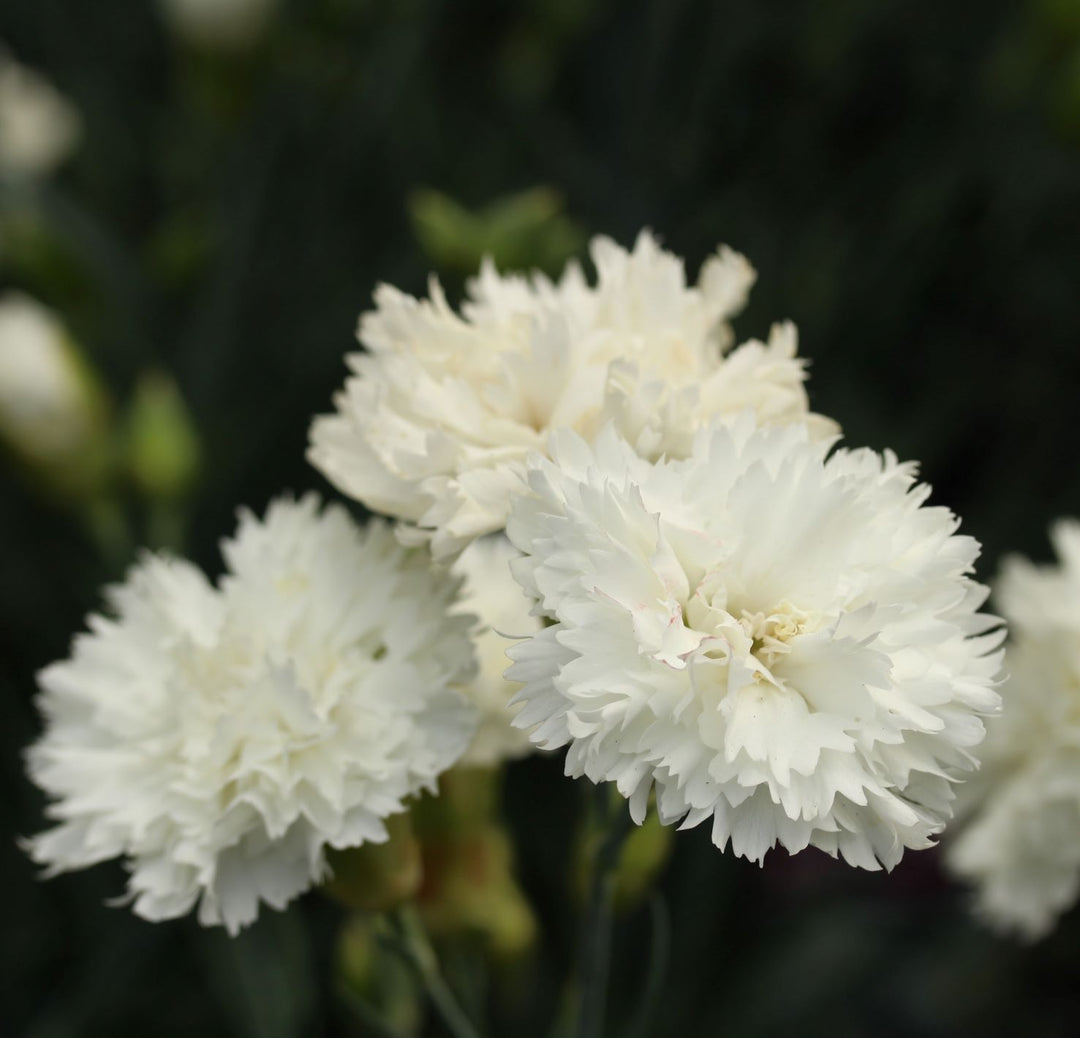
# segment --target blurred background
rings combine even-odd
[[[1080,512],[1077,418],[1080,360],[1080,8],[1074,0],[986,0],[975,6],[924,0],[641,0],[394,0],[3,0],[0,20],[0,290],[9,311],[0,317],[0,540],[0,727],[3,1034],[34,1036],[361,1034],[338,995],[337,910],[316,893],[282,916],[269,911],[236,942],[186,921],[151,926],[103,903],[124,887],[119,866],[40,883],[15,840],[43,827],[42,798],[23,776],[21,753],[41,727],[32,705],[35,670],[68,652],[71,637],[141,545],[181,550],[216,574],[218,543],[242,503],[259,510],[281,489],[331,491],[303,460],[308,424],[342,381],[357,316],[379,280],[422,294],[433,270],[455,295],[486,252],[503,267],[557,270],[599,231],[627,244],[646,225],[686,259],[689,276],[721,241],[747,254],[761,276],[736,330],[743,339],[786,317],[798,324],[813,408],[840,421],[848,440],[920,460],[923,475],[984,546],[984,580],[1009,550],[1045,560],[1050,519]],[[1074,911],[1047,940],[1030,947],[994,937],[968,918],[966,894],[943,878],[936,852],[910,854],[892,876],[861,874],[812,851],[793,859],[774,851],[764,869],[719,853],[699,831],[679,835],[661,881],[671,920],[671,958],[655,1035],[865,1035],[1076,1034],[1080,922]],[[576,934],[566,892],[578,793],[549,758],[510,767],[505,810],[518,848],[521,882],[543,925],[511,984],[520,1015],[494,1010],[522,1038],[544,1033]],[[14,327],[52,338],[74,425],[40,430],[19,411],[3,333]],[[617,925],[611,1032],[631,1022],[653,935],[648,908],[632,903]]]

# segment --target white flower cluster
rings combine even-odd
[[[450,616],[458,581],[433,572],[422,553],[401,547],[384,524],[359,531],[339,506],[320,512],[315,497],[273,503],[263,521],[244,513],[236,537],[222,545],[228,572],[216,588],[190,563],[148,554],[108,596],[112,617],[91,616],[89,633],[77,637],[71,657],[42,671],[40,704],[48,729],[28,753],[29,773],[55,801],[47,811],[59,825],[28,843],[33,858],[58,873],[122,855],[130,869],[129,894],[137,914],[153,920],[173,918],[198,907],[200,921],[236,930],[254,920],[260,901],[279,908],[326,874],[325,848],[347,848],[388,838],[383,821],[458,759],[474,734],[474,711],[452,686],[471,678],[470,616]]]
[[[763,423],[807,422],[821,436],[836,431],[831,421],[807,413],[803,362],[796,357],[796,334],[792,324],[775,325],[767,343],[750,341],[734,349],[729,319],[742,308],[755,276],[746,259],[725,247],[704,264],[697,286],[687,286],[682,261],[661,248],[645,231],[629,253],[605,237],[593,240],[591,251],[599,280],[591,287],[574,263],[556,284],[537,274],[531,279],[500,276],[489,262],[472,282],[460,316],[450,308],[438,283],[432,280],[429,299],[420,301],[384,284],[375,294],[376,310],[362,316],[358,336],[368,351],[348,357],[354,373],[336,399],[337,413],[317,419],[312,427],[310,459],[339,489],[376,511],[407,521],[431,539],[435,557],[453,556],[475,537],[504,528],[512,496],[521,489],[527,455],[545,451],[550,431],[569,427],[590,439],[611,421],[645,458],[685,456],[697,428],[715,415],[732,416],[749,407]]]
[[[896,865],[904,849],[926,847],[950,814],[951,780],[973,764],[972,750],[984,736],[980,714],[996,710],[1000,633],[993,618],[976,612],[987,591],[968,576],[979,545],[954,533],[958,522],[947,510],[924,506],[929,488],[915,484],[912,468],[868,450],[828,452],[801,427],[762,429],[746,414],[734,425],[715,424],[700,431],[686,460],[649,462],[609,427],[593,447],[568,430],[553,439],[550,459],[534,457],[528,470],[531,494],[516,501],[507,533],[525,557],[514,566],[517,577],[555,624],[512,649],[511,677],[524,683],[516,723],[536,727],[533,737],[546,748],[568,745],[567,773],[616,783],[640,823],[653,788],[662,823],[711,821],[713,842],[757,861],[777,842],[793,853],[811,844],[864,869]]]
[[[1036,566],[1018,556],[1008,559],[994,591],[995,602],[1009,623],[1012,636],[1005,665],[1010,674],[1002,693],[1006,709],[989,725],[979,778],[962,791],[962,805],[972,815],[950,848],[947,861],[957,874],[976,885],[978,913],[996,928],[1034,939],[1045,935],[1080,894],[1080,521],[1063,519],[1052,528],[1051,537],[1060,561],[1060,566]]]
[[[602,238],[593,241],[594,286],[572,265],[559,282],[499,276],[489,263],[471,284],[460,316],[450,308],[436,282],[423,302],[383,285],[358,331],[367,352],[349,358],[354,373],[337,399],[337,412],[313,423],[311,458],[344,492],[402,521],[406,540],[430,539],[436,557],[452,557],[476,537],[505,527],[523,558],[514,575],[552,624],[509,650],[516,663],[506,676],[520,682],[515,723],[547,749],[568,745],[567,772],[617,782],[639,820],[654,788],[664,822],[712,820],[714,841],[758,860],[777,841],[793,852],[812,844],[864,867],[895,864],[906,847],[926,847],[950,814],[953,779],[974,765],[972,750],[984,736],[980,716],[999,706],[993,685],[1000,658],[995,620],[977,612],[986,591],[969,579],[978,544],[955,534],[956,520],[944,510],[922,507],[929,490],[915,486],[911,467],[866,451],[828,453],[836,425],[808,411],[792,326],[775,326],[767,344],[751,341],[734,349],[729,319],[742,307],[755,275],[743,257],[722,248],[689,287],[680,261],[643,232],[631,253]]]
[[[398,538],[378,521],[361,535],[338,508],[319,513],[314,499],[274,505],[263,524],[247,515],[225,553],[230,572],[216,588],[187,563],[148,557],[110,597],[116,619],[93,618],[70,658],[41,674],[47,732],[30,753],[31,774],[52,797],[57,828],[31,842],[33,856],[57,871],[124,855],[136,911],[152,919],[176,916],[199,904],[200,919],[236,929],[254,918],[260,900],[278,907],[325,874],[325,850],[385,839],[384,819],[456,761],[489,767],[536,746],[567,749],[566,772],[616,784],[639,822],[653,792],[663,823],[711,823],[713,842],[758,861],[777,843],[795,853],[811,844],[863,868],[893,867],[906,848],[926,847],[950,815],[954,780],[973,767],[984,714],[996,711],[1001,634],[970,574],[979,546],[892,455],[833,449],[835,424],[809,412],[791,325],[734,348],[729,320],[743,305],[755,274],[742,256],[722,248],[688,286],[681,261],[644,232],[629,253],[603,237],[592,242],[595,285],[572,265],[558,282],[501,276],[487,263],[456,314],[435,282],[422,302],[383,285],[359,327],[364,346],[333,414],[313,422],[310,458],[344,492],[399,521]]]

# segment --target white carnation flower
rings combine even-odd
[[[239,50],[252,45],[260,36],[276,12],[280,0],[159,0],[160,7],[168,23],[177,34],[193,46],[208,50]]]
[[[609,420],[647,458],[685,456],[698,427],[715,415],[733,416],[749,406],[763,423],[809,422],[821,436],[835,431],[831,422],[807,413],[804,362],[796,357],[796,334],[792,324],[775,325],[767,343],[750,341],[733,350],[729,318],[742,308],[755,275],[745,258],[725,247],[705,263],[696,286],[687,286],[682,262],[643,231],[631,253],[602,236],[590,246],[599,281],[590,287],[577,264],[570,264],[557,284],[536,273],[530,278],[500,276],[489,261],[469,286],[461,317],[450,308],[437,281],[431,281],[429,300],[418,300],[384,284],[375,292],[376,310],[362,316],[358,336],[368,351],[347,358],[355,374],[335,399],[337,413],[315,419],[309,458],[336,486],[374,510],[414,523],[422,536],[431,535],[435,557],[451,556],[476,536],[504,528],[511,495],[520,489],[527,453],[545,448],[550,430],[566,426],[591,439]]]
[[[542,628],[542,619],[531,615],[532,600],[526,596],[510,572],[510,561],[519,554],[501,534],[473,541],[455,562],[453,570],[465,579],[460,607],[479,618],[472,635],[480,669],[477,676],[461,688],[478,709],[480,718],[477,732],[461,763],[468,765],[489,766],[526,754],[533,748],[527,734],[511,724],[515,711],[508,702],[521,686],[504,678],[504,673],[510,664],[506,651],[514,640],[528,637]]]
[[[68,157],[75,147],[81,133],[81,121],[76,110],[53,86],[30,69],[20,64],[0,44],[0,172],[23,176],[40,176],[48,174]]]
[[[571,432],[553,436],[550,461],[536,454],[527,473],[531,494],[516,501],[507,534],[526,557],[514,564],[515,575],[555,624],[512,649],[509,676],[524,683],[515,724],[537,726],[531,737],[545,749],[568,745],[567,774],[616,783],[640,823],[653,787],[661,820],[691,826],[711,818],[713,843],[759,862],[777,841],[793,853],[811,844],[866,869],[896,865],[905,848],[925,848],[950,814],[953,776],[973,766],[972,750],[984,736],[980,715],[998,708],[993,682],[1001,660],[995,619],[977,612],[987,591],[968,577],[979,544],[955,533],[958,521],[945,509],[924,506],[930,488],[915,483],[914,468],[868,450],[834,452],[811,440],[804,425],[760,429],[747,413],[737,423],[701,429],[686,460],[648,462],[609,428],[592,447]]]
[[[1059,521],[1050,532],[1061,566],[1036,566],[1018,556],[1007,560],[994,591],[995,603],[1010,624],[1011,638],[1005,665],[1010,674],[1002,693],[1005,709],[989,726],[979,776],[961,790],[961,806],[972,816],[948,849],[947,861],[954,872],[977,885],[976,909],[993,927],[1034,939],[1045,935],[1080,893],[1080,521]]]
[[[387,840],[384,818],[403,809],[404,798],[435,786],[436,777],[460,757],[474,732],[474,710],[451,685],[469,678],[473,666],[468,617],[450,616],[458,581],[432,573],[426,554],[402,548],[384,523],[359,530],[339,506],[320,511],[315,497],[273,503],[263,522],[244,512],[235,538],[222,544],[228,571],[216,588],[188,562],[148,555],[107,595],[112,617],[90,616],[89,633],[77,636],[71,658],[46,668],[39,677],[46,732],[28,752],[29,774],[56,801],[46,810],[60,825],[28,842],[31,855],[55,874],[123,855],[130,873],[128,889],[136,913],[153,921],[184,915],[198,902],[200,923],[225,925],[232,934],[255,919],[260,900],[278,909],[327,874],[325,850]]]

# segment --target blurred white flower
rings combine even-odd
[[[81,121],[76,110],[52,85],[18,62],[0,44],[0,173],[23,176],[44,176],[61,164],[73,152],[81,134]]]
[[[160,0],[162,10],[167,22],[180,37],[197,48],[208,50],[240,50],[254,43],[275,13],[279,0]]]
[[[532,493],[515,501],[508,537],[527,556],[513,564],[514,574],[556,624],[510,649],[510,677],[523,682],[515,724],[537,726],[531,737],[545,749],[568,745],[567,774],[616,783],[640,823],[653,787],[662,823],[711,821],[713,843],[759,862],[776,842],[794,853],[811,844],[865,869],[896,865],[905,848],[925,848],[950,814],[952,778],[973,766],[972,751],[984,736],[981,714],[996,710],[1000,636],[995,619],[977,612],[987,591],[968,577],[979,544],[955,533],[958,523],[946,509],[923,506],[930,489],[915,482],[913,466],[867,450],[833,452],[811,440],[804,425],[761,429],[749,416],[699,431],[688,459],[650,463],[608,428],[593,447],[569,431],[553,436],[550,459],[534,455],[527,474]]]
[[[492,767],[504,760],[528,754],[533,748],[527,734],[511,724],[515,710],[509,707],[509,700],[521,686],[506,679],[504,673],[510,664],[506,653],[513,640],[528,637],[542,628],[542,619],[531,615],[532,602],[513,578],[508,565],[519,554],[501,534],[474,540],[454,563],[453,571],[465,579],[460,607],[479,619],[472,633],[480,670],[473,680],[462,686],[462,690],[479,710],[479,728],[461,764]]]
[[[319,511],[317,498],[272,503],[264,521],[242,512],[238,535],[222,545],[228,571],[217,588],[186,561],[147,555],[108,596],[112,618],[92,615],[70,658],[46,668],[39,677],[46,731],[27,754],[30,775],[55,801],[46,811],[59,825],[28,842],[32,857],[55,874],[123,855],[130,873],[127,893],[136,913],[153,921],[176,917],[199,905],[200,923],[225,925],[232,934],[256,918],[260,900],[278,908],[326,876],[325,850],[387,840],[383,818],[402,810],[405,798],[435,786],[437,776],[461,756],[474,733],[474,709],[450,686],[471,677],[470,617],[450,616],[459,582],[432,572],[426,553],[403,549],[384,523],[359,530],[339,506]]]
[[[56,316],[38,302],[20,293],[10,292],[0,298],[0,436],[18,455],[31,462],[55,464],[80,453],[101,419],[101,394]]]
[[[833,424],[807,412],[803,362],[796,358],[796,335],[792,324],[775,325],[767,343],[751,341],[733,350],[729,318],[743,307],[755,275],[745,258],[724,247],[704,264],[697,285],[687,287],[682,260],[662,250],[651,235],[643,231],[631,253],[602,236],[590,246],[599,281],[590,287],[577,264],[570,264],[557,285],[537,273],[530,278],[500,276],[489,262],[470,284],[461,317],[450,308],[437,281],[431,280],[429,300],[417,300],[384,284],[375,292],[376,310],[362,315],[358,336],[368,351],[347,358],[355,374],[335,399],[337,413],[315,419],[309,458],[336,486],[372,509],[410,522],[431,538],[435,557],[451,556],[476,536],[504,528],[511,495],[520,488],[526,454],[545,448],[550,430],[566,426],[591,439],[608,420],[647,458],[685,456],[696,429],[714,415],[732,416],[748,406],[765,423],[810,422],[818,435],[834,432]]]
[[[989,724],[980,773],[961,789],[960,806],[972,815],[948,849],[947,861],[954,872],[977,886],[976,911],[994,927],[1033,939],[1044,936],[1080,893],[1080,521],[1062,519],[1050,531],[1061,566],[1037,566],[1018,556],[1006,560],[993,599],[1009,624],[1011,635],[1005,663],[1009,676],[1002,692],[1004,713]]]

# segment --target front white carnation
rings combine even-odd
[[[347,358],[355,374],[335,399],[337,414],[319,417],[312,426],[310,460],[341,490],[377,511],[414,523],[438,557],[454,554],[475,537],[504,527],[511,497],[520,489],[527,454],[545,448],[550,430],[568,427],[591,439],[609,420],[647,458],[685,456],[696,429],[716,414],[731,416],[750,406],[763,423],[810,422],[819,436],[833,432],[833,424],[807,412],[803,361],[796,357],[796,333],[792,324],[775,325],[767,343],[750,341],[733,350],[729,318],[742,309],[755,275],[745,258],[724,247],[703,266],[697,285],[688,287],[682,262],[643,231],[631,253],[600,236],[590,246],[599,281],[590,287],[578,265],[570,264],[557,284],[536,273],[530,278],[500,276],[489,261],[469,284],[461,317],[450,308],[437,281],[431,281],[429,300],[418,300],[384,284],[375,292],[376,310],[362,315],[358,336],[368,351]]]
[[[128,892],[136,913],[153,921],[181,916],[198,904],[200,922],[237,930],[255,919],[260,900],[278,909],[326,874],[325,850],[386,840],[385,817],[403,809],[404,798],[434,786],[437,776],[459,758],[474,733],[474,710],[451,686],[471,676],[470,617],[451,616],[458,581],[434,574],[424,553],[403,549],[383,523],[359,530],[339,506],[320,512],[317,499],[274,502],[263,521],[243,512],[237,536],[222,545],[228,571],[216,588],[188,562],[148,554],[108,596],[111,616],[90,616],[89,633],[77,636],[71,658],[47,667],[39,677],[46,731],[28,753],[29,774],[56,801],[46,810],[60,825],[28,842],[31,855],[55,874],[123,855],[130,873]]]
[[[532,600],[526,596],[510,572],[510,561],[519,555],[502,534],[473,541],[455,562],[453,571],[465,579],[460,607],[479,618],[472,635],[480,669],[475,677],[461,688],[479,710],[479,724],[476,735],[461,763],[487,767],[528,753],[533,748],[527,733],[512,725],[514,710],[508,703],[520,686],[503,676],[510,663],[506,652],[515,639],[525,638],[542,629],[542,620],[531,614]]]
[[[1000,700],[992,686],[1001,660],[995,619],[977,612],[987,591],[969,577],[979,544],[955,533],[957,521],[947,510],[923,505],[930,489],[915,482],[913,467],[867,450],[834,452],[810,439],[804,426],[761,429],[745,414],[737,423],[700,430],[687,459],[649,463],[609,428],[593,448],[571,432],[553,436],[550,459],[534,455],[527,475],[532,494],[516,501],[507,534],[526,557],[513,565],[516,576],[555,624],[512,649],[509,676],[524,683],[515,724],[537,726],[531,737],[546,749],[568,745],[566,773],[616,783],[640,823],[653,787],[661,820],[691,826],[711,818],[714,844],[759,861],[777,841],[793,853],[811,844],[862,868],[893,867],[905,848],[925,848],[950,815],[952,777],[973,765],[972,750],[984,736],[981,714],[996,710]]]
[[[1050,532],[1061,566],[1036,566],[1019,556],[1007,560],[994,591],[995,603],[1009,623],[1011,637],[1005,665],[1010,675],[1003,689],[1004,713],[989,725],[979,776],[961,790],[961,806],[972,816],[948,850],[947,862],[956,874],[977,885],[976,910],[994,927],[1033,939],[1044,936],[1080,893],[1080,521],[1059,521]]]

